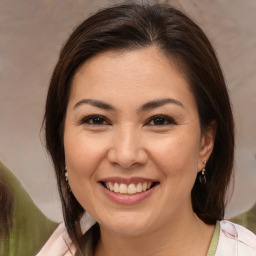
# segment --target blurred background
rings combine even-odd
[[[61,47],[76,25],[98,9],[111,5],[129,1],[70,0],[0,0],[0,160],[12,170],[25,187],[37,205],[46,215],[55,220],[62,220],[61,209],[53,169],[44,147],[43,136],[40,132],[44,109],[45,100],[50,77]],[[231,217],[250,208],[256,201],[256,119],[255,115],[256,107],[256,0],[175,0],[168,1],[143,1],[153,3],[168,3],[182,10],[201,26],[212,42],[215,48],[224,72],[230,93],[236,124],[236,138],[235,183],[233,196],[228,205],[226,217]]]

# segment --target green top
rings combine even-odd
[[[220,224],[218,220],[216,223],[216,224],[213,235],[208,251],[206,256],[214,256],[216,252],[219,239],[220,228]]]
[[[52,221],[45,216],[39,209],[32,200],[21,184],[12,172],[7,168],[0,162],[0,178],[2,183],[7,185],[9,189],[12,193],[15,201],[14,202],[13,227],[11,228],[9,237],[4,239],[0,240],[0,255],[11,256],[34,256],[38,252],[48,239],[56,228],[58,224]]]

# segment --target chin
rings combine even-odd
[[[124,236],[137,236],[143,234],[144,232],[148,232],[150,224],[144,219],[146,218],[142,219],[133,217],[116,217],[111,220],[107,221],[106,225],[103,223],[99,225],[103,227],[114,233]]]

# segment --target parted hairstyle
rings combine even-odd
[[[202,30],[193,21],[180,11],[167,5],[153,4],[126,4],[108,8],[98,12],[81,23],[72,33],[61,50],[59,58],[51,78],[46,104],[44,123],[45,130],[46,146],[51,156],[55,169],[63,209],[64,221],[71,239],[78,248],[78,252],[82,255],[86,247],[89,253],[93,253],[100,234],[98,224],[95,224],[85,236],[82,235],[79,220],[85,211],[72,194],[68,192],[65,180],[65,157],[63,139],[65,116],[74,74],[83,63],[100,53],[107,51],[130,51],[155,46],[167,57],[175,61],[183,73],[196,100],[202,132],[214,122],[216,126],[215,145],[206,167],[207,184],[202,185],[197,178],[191,193],[193,210],[206,224],[213,224],[224,217],[225,205],[225,197],[232,173],[234,153],[234,128],[232,112],[229,97],[223,75],[215,53],[211,44]]]

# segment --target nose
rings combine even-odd
[[[116,133],[113,136],[112,144],[108,153],[108,159],[112,164],[116,164],[120,166],[125,169],[131,169],[138,166],[143,165],[147,162],[148,156],[146,151],[143,146],[141,133],[135,129],[137,128],[127,127],[114,132]]]

